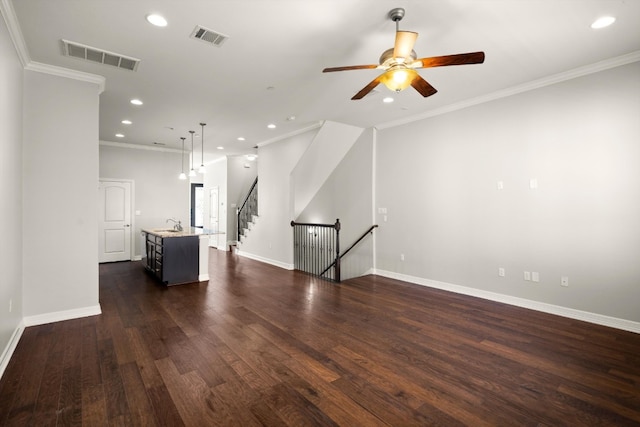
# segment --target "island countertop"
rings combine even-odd
[[[178,231],[172,228],[165,228],[143,229],[141,230],[142,232],[158,236],[163,238],[174,237],[196,236],[218,234],[212,231],[212,230],[195,227],[185,227],[183,231]]]

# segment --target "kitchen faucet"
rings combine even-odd
[[[183,228],[181,224],[181,221],[178,220],[178,221],[172,218],[168,218],[166,222],[172,221],[175,225],[174,224],[174,229],[177,231],[183,231]]]

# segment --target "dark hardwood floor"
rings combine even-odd
[[[640,335],[374,276],[362,277],[336,285],[223,252],[211,250],[210,282],[164,288],[146,274],[140,261],[100,265],[100,299],[103,315],[27,328],[0,382],[0,424],[23,426],[61,425],[320,426],[440,425],[447,426],[625,426],[640,425]]]

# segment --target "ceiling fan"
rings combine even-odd
[[[385,72],[377,77],[350,99],[355,100],[361,99],[375,88],[381,82],[391,90],[398,92],[411,86],[425,98],[434,94],[438,91],[417,73],[416,69],[455,65],[484,63],[484,52],[475,52],[417,59],[416,53],[413,48],[419,33],[408,31],[399,31],[399,21],[405,16],[405,10],[401,8],[394,8],[388,14],[389,18],[396,23],[396,37],[394,47],[383,52],[379,60],[379,65],[360,65],[326,68],[322,72],[329,72],[364,69],[381,69]]]

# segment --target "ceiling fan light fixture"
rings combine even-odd
[[[400,92],[410,86],[417,73],[415,70],[403,67],[401,68],[395,68],[387,71],[380,77],[380,81],[389,89],[396,92]]]

